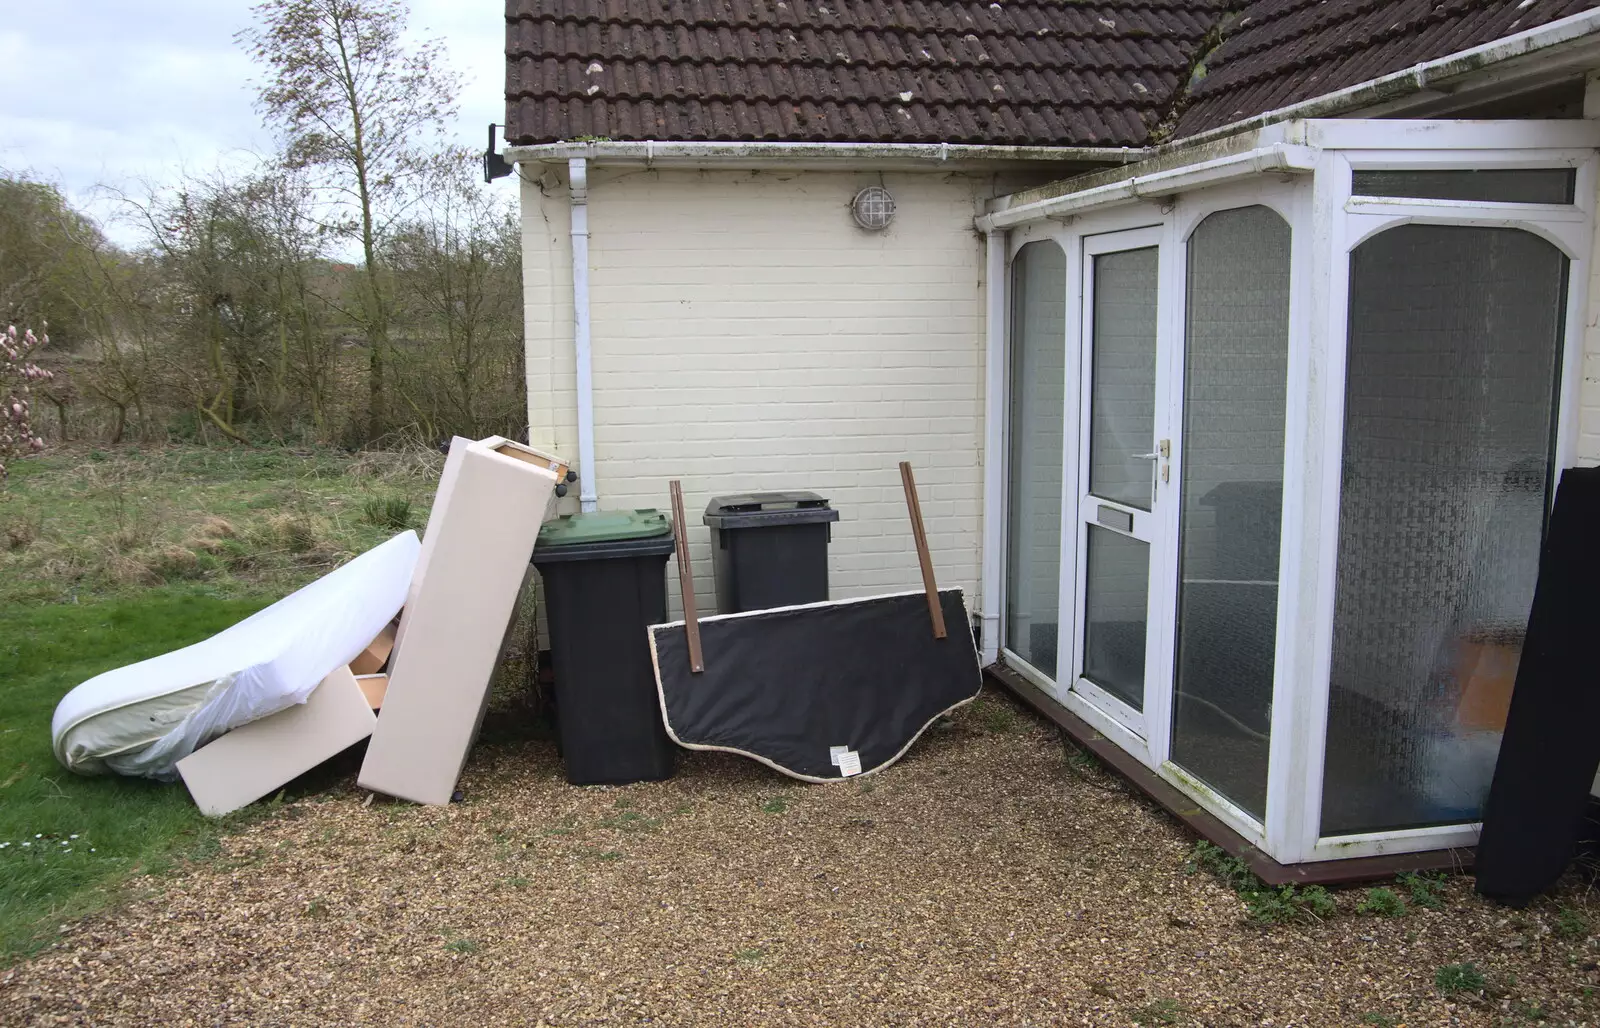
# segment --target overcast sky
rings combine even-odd
[[[55,181],[77,203],[103,219],[115,206],[95,189],[101,185],[136,191],[144,183],[168,183],[178,170],[206,171],[249,150],[266,151],[274,145],[253,107],[255,81],[262,77],[232,38],[252,20],[250,0],[5,0],[0,27],[0,169]],[[481,150],[487,123],[504,121],[503,90],[504,0],[410,0],[412,33],[444,40],[451,66],[465,79],[454,139]],[[129,230],[109,226],[118,241],[130,241]]]

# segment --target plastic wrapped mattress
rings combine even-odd
[[[114,773],[168,780],[177,778],[176,762],[221,733],[303,702],[326,676],[352,660],[393,619],[404,603],[421,546],[415,533],[408,530],[251,617],[196,645],[98,675],[70,691],[57,706],[52,723],[53,752],[64,767],[81,774]]]

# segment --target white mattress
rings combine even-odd
[[[408,530],[225,631],[192,646],[99,675],[74,688],[59,703],[52,721],[53,747],[59,762],[78,774],[114,773],[168,780],[177,778],[176,762],[221,733],[303,702],[326,676],[352,660],[393,619],[405,601],[421,545],[415,533]]]

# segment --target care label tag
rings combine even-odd
[[[843,754],[849,751],[849,746],[832,746],[830,749],[830,762],[837,767],[840,763],[840,759]]]
[[[842,777],[849,777],[862,773],[860,754],[852,750],[847,750],[839,755],[838,762]]]

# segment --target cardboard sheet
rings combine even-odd
[[[392,651],[396,635],[396,624],[390,623],[349,663],[352,673],[359,676],[376,674],[382,670]]]
[[[208,816],[219,816],[239,809],[283,787],[295,778],[371,735],[376,719],[348,667],[339,668],[321,681],[305,702],[232,730],[180,760],[176,767],[200,810]]]
[[[421,803],[448,804],[478,728],[488,697],[489,680],[558,476],[546,467],[503,451],[527,451],[526,446],[493,437],[458,448],[453,475],[448,466],[427,529],[416,582],[403,617],[400,637],[390,662],[388,686],[381,713],[358,780],[362,787]]]
[[[381,708],[387,691],[388,683],[388,674],[383,674],[355,675],[355,680],[370,708],[375,711]]]

